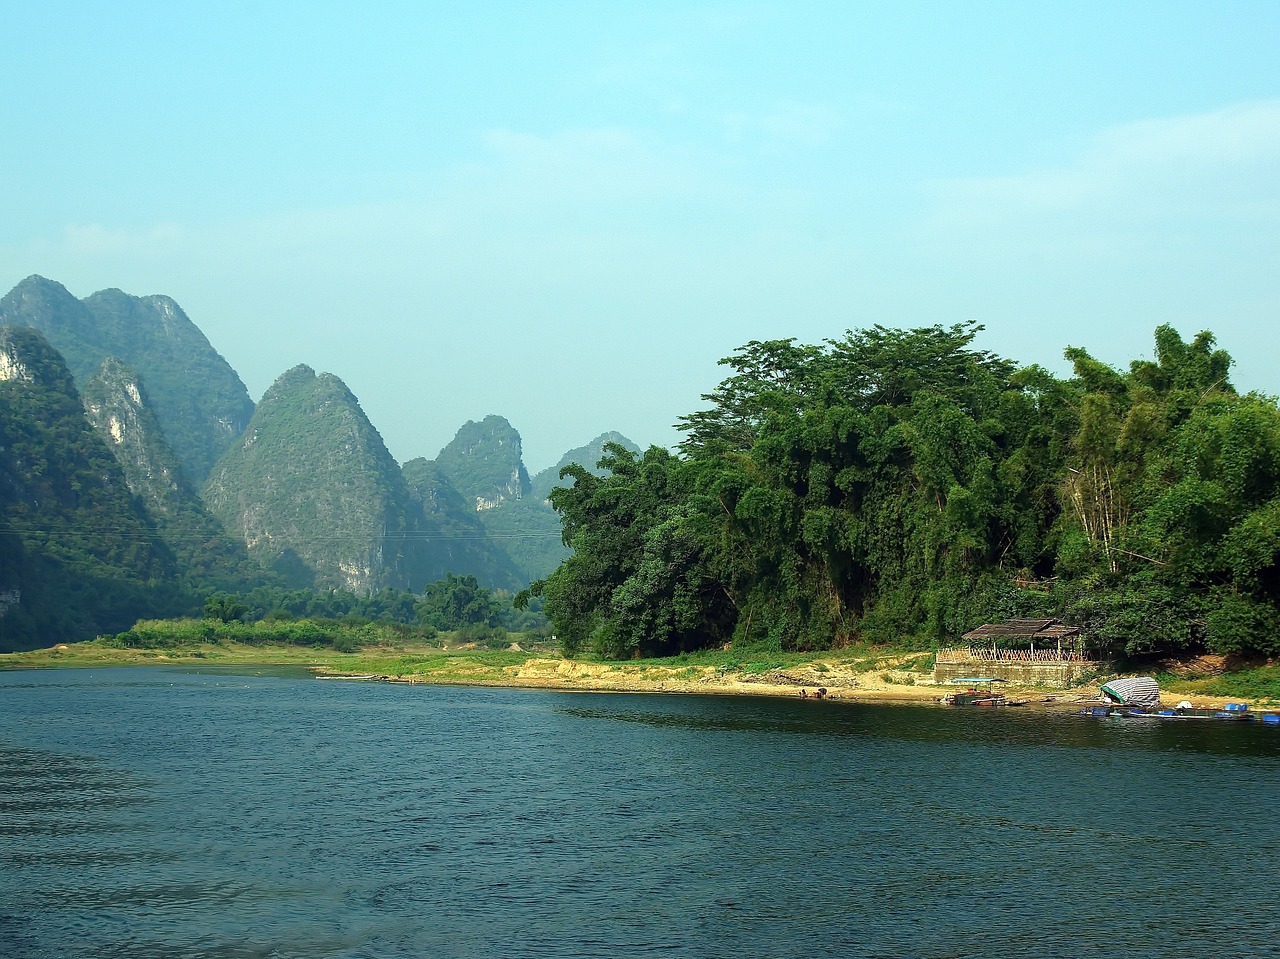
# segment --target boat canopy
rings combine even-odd
[[[1144,708],[1158,706],[1160,702],[1160,691],[1157,681],[1150,677],[1135,677],[1115,680],[1101,686],[1101,692],[1104,698],[1118,705]]]

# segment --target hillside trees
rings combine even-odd
[[[71,641],[101,630],[121,630],[145,611],[178,611],[185,605],[176,581],[173,558],[141,504],[129,491],[121,467],[87,420],[71,375],[62,359],[37,330],[0,327],[0,482],[0,590],[10,597],[3,612],[0,651],[40,642]]]

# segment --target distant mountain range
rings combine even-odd
[[[558,465],[531,478],[523,464],[520,434],[500,415],[465,424],[433,461],[419,457],[398,465],[353,395],[338,377],[299,365],[281,375],[255,407],[239,377],[175,302],[164,296],[137,297],[112,289],[79,300],[54,281],[33,275],[0,300],[0,650],[77,638],[129,626],[135,613],[166,615],[203,590],[237,590],[265,584],[372,592],[386,588],[418,590],[448,574],[473,575],[488,588],[515,590],[549,573],[565,556],[558,517],[545,501],[563,466],[575,462],[593,469],[607,441],[639,449],[618,433],[607,433],[564,455]]]

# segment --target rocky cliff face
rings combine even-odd
[[[490,510],[504,503],[527,496],[531,490],[529,477],[522,460],[521,436],[504,417],[492,415],[480,422],[468,421],[438,456],[435,463],[453,487],[480,511]]]
[[[300,365],[281,376],[262,398],[244,434],[217,464],[202,492],[210,512],[245,541],[251,555],[275,569],[295,585],[335,587],[365,593],[385,587],[420,589],[423,543],[411,497],[399,468],[356,400],[339,378]]]
[[[172,516],[184,502],[195,500],[195,492],[189,485],[175,456],[167,443],[137,374],[121,360],[111,357],[103,361],[99,368],[85,383],[81,395],[87,417],[110,447],[124,470],[130,489],[141,498],[154,517]]]
[[[106,359],[86,383],[81,395],[86,415],[119,462],[130,490],[141,500],[187,578],[209,585],[227,589],[251,588],[257,578],[244,547],[207,511],[168,444],[152,408],[148,393],[138,374],[115,357]]]
[[[0,301],[0,324],[39,329],[66,361],[78,384],[83,386],[107,357],[117,357],[138,372],[149,388],[156,417],[187,476],[195,483],[201,483],[218,457],[235,441],[247,424],[254,405],[237,374],[172,299],[165,296],[135,297],[115,289],[98,292],[82,301],[75,298],[61,284],[35,275],[22,281]]]
[[[420,525],[424,541],[424,583],[443,579],[447,574],[472,575],[485,587],[518,590],[528,584],[509,557],[505,543],[494,542],[474,505],[454,489],[436,463],[421,457],[405,462],[402,471],[411,492],[421,511]]]

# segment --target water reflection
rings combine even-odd
[[[1250,756],[1280,760],[1280,729],[1261,724],[1237,722],[1160,722],[1079,716],[1076,707],[981,709],[961,709],[909,704],[882,705],[833,701],[803,701],[749,697],[721,697],[561,694],[573,701],[557,707],[557,711],[572,718],[637,724],[657,728],[679,728],[709,732],[744,732],[843,738],[860,737],[929,743],[969,743],[1013,747],[1064,747],[1107,750],[1130,749]]]

